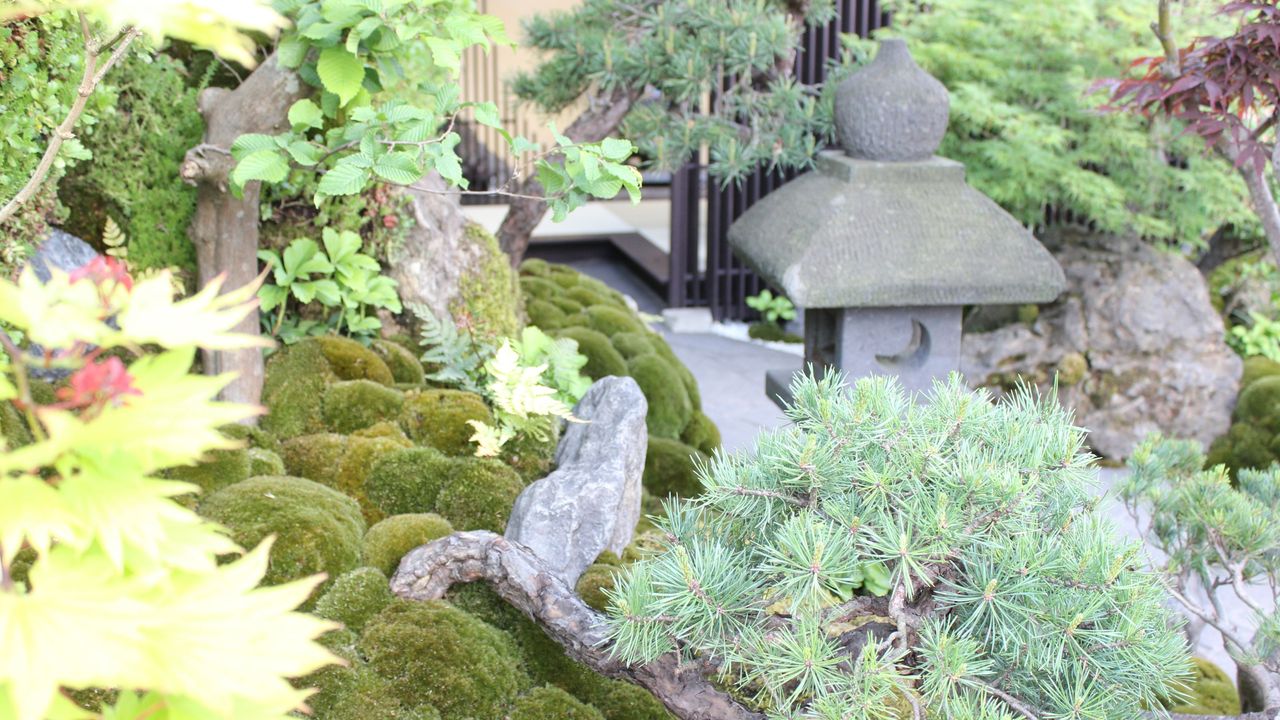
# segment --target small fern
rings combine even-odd
[[[107,247],[106,254],[126,261],[128,256],[127,236],[113,219],[108,216],[105,221],[104,227],[101,238],[103,245]]]
[[[425,376],[430,380],[454,386],[474,393],[483,394],[485,360],[493,354],[494,350],[489,344],[477,341],[471,334],[461,334],[452,322],[441,321],[426,305],[411,303],[408,308],[421,321],[420,344],[427,349],[421,357],[424,364],[439,367]]]

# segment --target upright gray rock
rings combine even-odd
[[[588,423],[569,423],[556,454],[557,470],[530,485],[518,496],[504,536],[529,548],[572,588],[584,570],[606,549],[621,553],[630,541],[640,514],[642,487],[641,482],[648,442],[646,426],[647,402],[637,383],[631,378],[607,376],[594,383],[573,412]]]
[[[1061,401],[1075,411],[1077,423],[1090,431],[1088,441],[1097,453],[1116,460],[1127,457],[1138,442],[1154,431],[1207,444],[1228,429],[1242,369],[1241,359],[1225,344],[1223,323],[1209,299],[1203,276],[1183,256],[1158,251],[1137,239],[1075,235],[1055,253],[1066,274],[1069,289],[1057,302],[1045,307],[1033,325],[1017,324],[990,332],[964,335],[962,369],[971,385],[1007,389],[1020,377],[1047,389],[1058,376]]]
[[[40,244],[29,263],[41,282],[48,282],[51,276],[50,267],[67,273],[76,270],[98,257],[98,253],[86,242],[57,228],[52,228],[48,238]]]

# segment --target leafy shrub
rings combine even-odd
[[[1228,344],[1243,357],[1262,356],[1275,362],[1280,362],[1280,322],[1272,319],[1258,312],[1249,312],[1250,323],[1246,325],[1240,324],[1233,326],[1228,335]]]
[[[1083,450],[1084,434],[1054,399],[1017,394],[998,406],[954,376],[917,405],[891,378],[860,379],[850,390],[833,374],[819,382],[808,377],[793,387],[792,426],[760,436],[755,453],[717,457],[703,475],[704,492],[694,501],[673,501],[662,524],[666,550],[629,566],[611,595],[610,634],[620,659],[644,663],[674,649],[722,658],[727,680],[742,688],[745,701],[769,713],[839,719],[851,708],[889,708],[908,702],[941,717],[1003,717],[1030,706],[1042,717],[1069,716],[1082,706],[1097,717],[1128,717],[1140,706],[1154,707],[1167,688],[1189,671],[1186,649],[1156,578],[1131,566],[1141,547],[1120,541],[1094,509],[1092,458]]]
[[[364,563],[389,577],[394,574],[403,556],[412,549],[453,533],[453,528],[449,521],[434,513],[392,515],[370,527],[363,539],[362,552]]]
[[[276,585],[325,572],[329,578],[312,593],[312,602],[325,591],[335,578],[359,565],[360,543],[366,526],[356,502],[339,492],[309,480],[281,476],[251,478],[213,493],[199,503],[200,514],[228,529],[232,538],[240,545],[256,545],[270,536],[275,536],[263,582],[269,585]]]

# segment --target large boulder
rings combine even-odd
[[[556,454],[556,471],[530,485],[518,496],[504,536],[529,548],[571,586],[605,549],[620,555],[630,541],[641,512],[642,481],[647,445],[646,400],[635,381],[629,378],[605,377],[593,384],[574,410],[575,416],[589,422],[569,424]]]
[[[964,336],[962,370],[971,384],[1005,391],[1024,379],[1046,389],[1057,379],[1060,399],[1075,411],[1077,422],[1090,431],[1089,440],[1095,452],[1110,458],[1126,458],[1136,444],[1153,431],[1200,441],[1205,446],[1228,429],[1243,367],[1239,358],[1224,342],[1224,324],[1210,301],[1203,275],[1181,255],[1159,251],[1135,239],[1074,235],[1064,239],[1055,253],[1065,272],[1069,289],[1054,303],[1045,307],[1033,322]]]

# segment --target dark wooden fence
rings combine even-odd
[[[795,174],[758,170],[739,183],[724,188],[715,179],[708,179],[705,169],[691,162],[672,176],[671,198],[669,276],[667,302],[673,307],[709,307],[717,319],[746,319],[754,315],[744,301],[764,288],[762,281],[734,255],[727,241],[728,227],[753,204],[792,178]],[[838,17],[826,25],[806,30],[796,68],[799,82],[816,85],[825,79],[828,61],[839,57],[841,49],[840,35],[854,33],[864,37],[888,23],[888,17],[881,9],[879,0],[838,0]],[[699,217],[699,202],[705,196],[706,202],[705,224]]]

